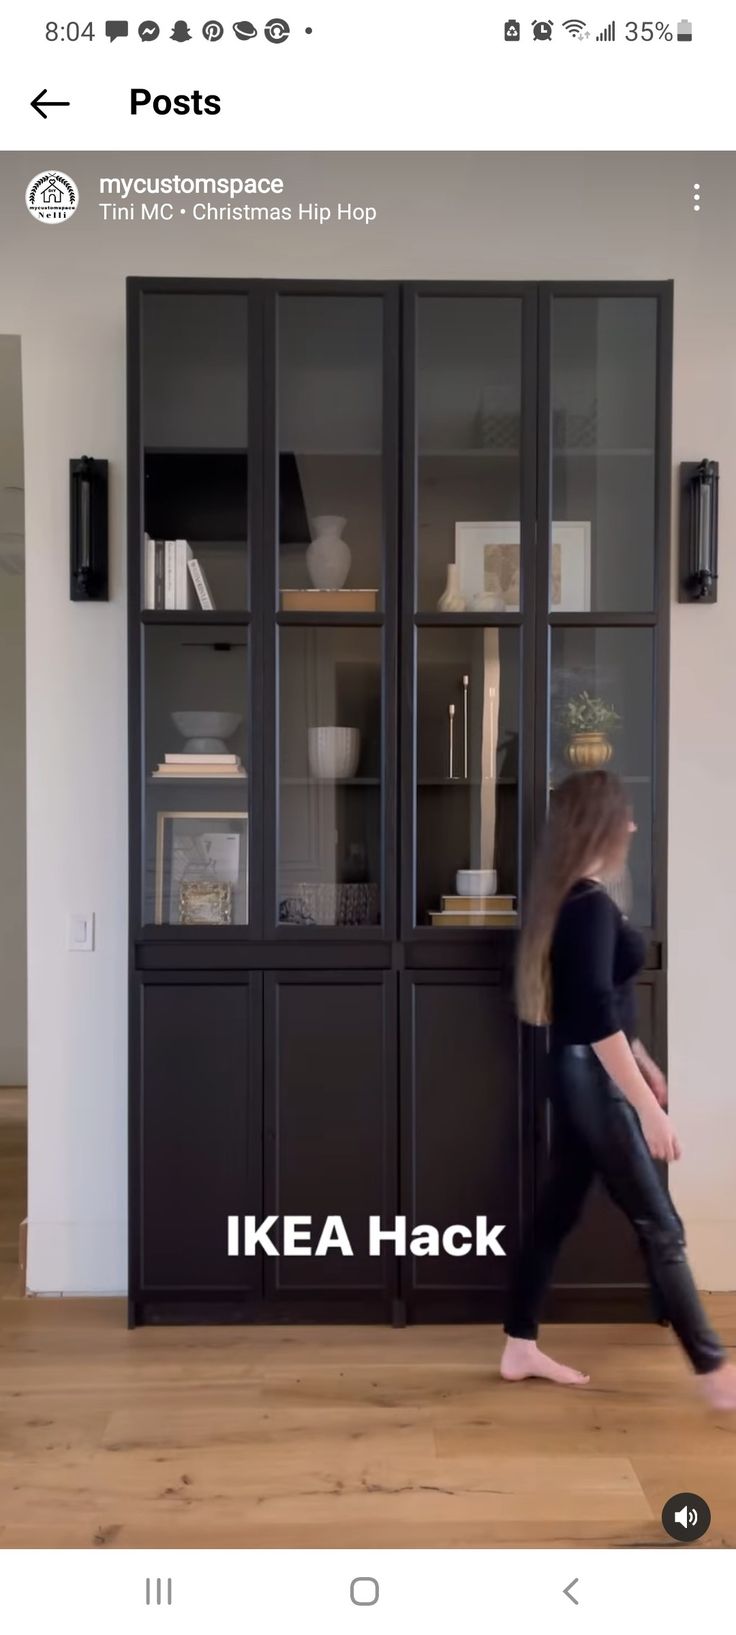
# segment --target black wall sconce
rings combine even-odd
[[[717,601],[719,463],[705,459],[698,463],[683,463],[680,468],[681,483],[680,530],[680,601],[710,603]]]
[[[75,601],[108,600],[108,461],[84,456],[70,461],[70,598]]]

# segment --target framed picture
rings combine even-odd
[[[455,559],[458,569],[459,589],[465,600],[468,611],[518,612],[520,608],[520,526],[518,522],[468,522],[455,523]],[[589,612],[591,604],[591,523],[574,521],[552,523],[550,610],[556,612]]]
[[[248,924],[248,814],[243,812],[160,811],[157,817],[155,869],[155,924],[213,925]]]

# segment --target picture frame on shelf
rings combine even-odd
[[[161,925],[246,925],[249,917],[248,814],[244,812],[169,810],[157,814],[155,862],[155,925]]]
[[[458,587],[468,612],[520,612],[520,550],[521,530],[519,521],[461,521],[455,523],[455,560],[458,570]],[[587,521],[566,521],[552,523],[550,612],[586,612],[591,608],[591,524]]]

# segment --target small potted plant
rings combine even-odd
[[[607,734],[620,726],[620,718],[616,710],[599,697],[593,697],[585,690],[566,701],[561,713],[561,724],[569,735],[565,748],[565,756],[569,764],[579,770],[593,770],[606,766],[613,756],[613,746]]]

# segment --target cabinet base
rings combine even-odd
[[[128,1327],[209,1325],[276,1326],[322,1326],[367,1325],[400,1327],[419,1325],[485,1324],[497,1328],[503,1321],[505,1297],[497,1291],[488,1295],[471,1294],[466,1296],[424,1295],[406,1301],[327,1298],[317,1301],[288,1300],[277,1304],[265,1301],[160,1295],[131,1298],[128,1304]],[[587,1324],[606,1323],[650,1322],[660,1320],[658,1313],[654,1313],[648,1289],[643,1286],[584,1288],[571,1286],[552,1291],[543,1321]]]

